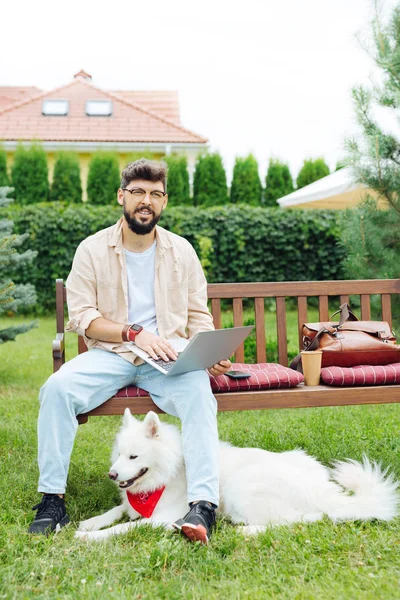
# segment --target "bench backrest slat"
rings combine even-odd
[[[286,298],[281,296],[276,298],[276,308],[277,330],[278,352],[278,362],[283,365],[288,365],[287,340],[286,315]]]
[[[321,322],[325,322],[329,321],[329,315],[328,296],[326,295],[322,295],[320,296],[319,297],[319,321]]]
[[[221,303],[219,298],[214,298],[212,299],[211,300],[211,312],[213,316],[214,324],[215,328],[218,329],[222,328],[221,309]]]
[[[371,313],[370,296],[366,294],[361,294],[360,299],[361,297],[361,319],[364,320],[371,320]]]
[[[392,328],[392,318],[391,303],[391,299],[390,294],[382,294],[381,298],[382,314],[382,319],[383,321],[387,321],[390,325]]]
[[[308,321],[307,298],[303,296],[299,296],[297,300],[298,310],[298,328],[299,344],[299,348],[302,347],[302,325]]]
[[[234,327],[239,327],[243,325],[243,298],[233,298],[233,317]],[[244,362],[244,342],[237,349],[235,354],[235,358],[236,362]]]
[[[255,298],[255,304],[254,308],[255,312],[256,334],[256,355],[257,363],[263,363],[267,361],[266,346],[265,319],[265,305],[264,298]]]

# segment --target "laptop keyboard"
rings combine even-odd
[[[175,361],[173,360],[165,361],[162,359],[160,359],[156,360],[152,359],[152,364],[155,364],[163,368],[167,371],[168,371],[173,367],[176,362],[176,359]],[[181,353],[182,352],[178,352],[178,359]]]

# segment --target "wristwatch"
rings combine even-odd
[[[134,342],[136,337],[143,329],[143,327],[137,324],[126,324],[123,329],[122,332],[122,340],[125,342]]]

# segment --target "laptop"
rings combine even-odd
[[[194,337],[189,340],[182,338],[173,338],[168,340],[178,354],[178,358],[167,362],[162,359],[155,360],[146,352],[139,348],[136,344],[131,342],[125,343],[125,346],[152,366],[167,376],[173,376],[187,372],[206,369],[211,367],[221,360],[229,358],[254,328],[253,326],[238,327],[207,331],[197,333]]]

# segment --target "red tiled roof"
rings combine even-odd
[[[79,78],[66,85],[49,92],[43,92],[0,110],[0,139],[5,141],[32,140],[64,142],[115,142],[207,143],[205,138],[186,129],[172,120],[166,118],[142,106],[131,98],[127,99],[116,93],[102,90]],[[42,103],[44,99],[61,99],[69,101],[69,111],[67,116],[42,116]],[[86,100],[103,100],[113,101],[113,111],[111,116],[103,117],[87,116],[85,110]]]
[[[180,123],[180,116],[178,96],[178,91],[130,91],[120,90],[112,92],[130,102],[137,104],[179,125]]]
[[[0,86],[0,110],[18,102],[20,102],[28,97],[32,97],[42,92],[38,87],[24,87],[4,86]]]

